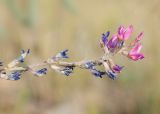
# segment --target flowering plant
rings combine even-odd
[[[88,70],[90,72],[97,77],[103,78],[101,77],[106,76],[114,80],[122,70],[123,66],[118,65],[114,63],[113,59],[112,59],[115,54],[121,54],[134,61],[140,60],[144,58],[144,56],[140,51],[142,47],[142,45],[140,41],[144,33],[140,33],[138,36],[131,44],[127,45],[126,46],[125,41],[129,39],[133,31],[133,26],[131,25],[127,28],[123,27],[125,26],[120,26],[118,29],[117,33],[115,34],[109,39],[110,32],[109,31],[103,34],[100,40],[100,46],[103,50],[104,54],[99,58],[95,60],[85,60],[77,62],[65,62],[64,60],[68,58],[69,58],[67,54],[68,50],[65,50],[60,52],[56,55],[46,60],[39,64],[25,66],[20,64],[24,62],[24,60],[30,52],[30,50],[22,50],[20,56],[14,60],[10,62],[7,66],[3,66],[3,62],[0,62],[0,67],[1,65],[0,72],[0,78],[6,79],[9,80],[19,80],[24,72],[29,71],[35,76],[41,77],[47,74],[47,67],[49,67],[54,70],[58,72],[67,76],[68,76],[73,73],[74,69],[77,67]],[[103,65],[104,69],[103,71],[99,70],[98,67],[100,66]],[[36,70],[37,67],[43,67],[43,68]]]

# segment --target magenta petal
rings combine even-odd
[[[137,61],[135,60],[140,60],[144,58],[144,55],[140,53],[136,54],[130,55],[129,56],[131,59]]]
[[[126,40],[130,37],[133,31],[133,26],[131,24],[126,30],[124,34],[123,35],[123,39]]]
[[[128,53],[133,54],[139,53],[142,47],[142,45],[143,44],[139,43],[133,47],[130,51],[130,52]]]
[[[131,25],[127,28],[123,27],[125,26],[120,26],[118,29],[118,38],[121,40],[127,40],[131,35],[133,31],[133,26]]]
[[[118,38],[122,40],[123,40],[123,36],[125,32],[125,27],[124,26],[120,26],[118,29]]]
[[[137,43],[130,51],[128,55],[130,59],[131,58],[133,60],[140,60],[144,58],[144,55],[140,53],[139,53],[142,47],[142,44],[141,43]]]
[[[125,30],[124,26],[120,26],[118,29],[118,34],[121,35],[125,32]]]

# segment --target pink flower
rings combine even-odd
[[[142,49],[142,44],[141,43],[137,43],[130,51],[128,54],[128,57],[131,59],[137,61],[135,60],[140,60],[144,58],[144,56],[141,52],[140,54],[141,47]]]
[[[120,40],[127,40],[131,35],[133,31],[133,26],[131,25],[127,28],[123,27],[125,26],[120,26],[118,29],[118,35],[117,35]]]

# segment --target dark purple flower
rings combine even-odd
[[[137,42],[139,42],[142,38],[144,33],[142,31],[137,37],[135,40]]]
[[[113,35],[111,39],[109,40],[108,45],[107,43],[108,48],[113,49],[111,48],[116,48],[118,42],[118,38],[117,35]]]
[[[19,80],[21,75],[21,72],[19,71],[15,71],[8,75],[9,78],[7,79],[12,80]]]
[[[110,70],[106,72],[108,77],[114,80],[115,78],[116,80],[117,75],[118,74],[113,72],[113,71]]]
[[[95,64],[94,66],[93,62],[92,62],[89,61],[85,63],[86,70],[87,69],[94,69]]]
[[[73,74],[73,67],[71,66],[66,66],[66,67],[59,71],[62,73],[67,76],[69,76],[72,72]]]
[[[69,58],[67,54],[68,50],[67,49],[60,52],[54,57],[52,58],[54,59],[58,59],[65,58],[63,59]]]
[[[102,77],[103,74],[104,76],[105,72],[100,71],[96,69],[91,69],[91,71],[90,69],[91,73],[97,77],[103,78]]]
[[[47,74],[47,68],[43,68],[41,69],[36,71],[36,74],[40,76],[43,75]]]
[[[119,49],[121,45],[122,47],[123,43],[124,42],[122,42],[118,39],[117,35],[113,35],[111,39],[108,41],[107,46],[110,52],[114,52],[118,47]]]
[[[102,41],[104,45],[107,45],[109,34],[110,36],[110,32],[108,31],[104,34],[103,32],[102,37]]]
[[[114,65],[112,69],[113,69],[114,72],[116,72],[120,73],[123,68],[123,66],[115,65]]]
[[[119,40],[118,36],[116,34],[114,35],[113,35],[111,39],[108,41],[107,46],[110,52],[115,52],[115,50],[120,49],[123,47],[124,43],[124,41],[123,40]]]
[[[30,53],[30,49],[26,50],[28,51],[22,50],[21,53],[20,58],[19,56],[16,60],[22,63],[23,63],[26,56]]]

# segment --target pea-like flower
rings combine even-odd
[[[22,50],[21,53],[20,57],[17,58],[17,61],[22,62],[20,63],[24,62],[25,57],[30,53],[30,49],[26,50],[28,51]]]
[[[60,52],[54,57],[53,58],[53,59],[57,59],[56,60],[69,58],[67,54],[68,50],[66,50],[68,49],[64,50]]]
[[[109,49],[110,48],[112,49],[116,48],[118,42],[118,38],[117,35],[113,35],[111,39],[109,41],[107,45]]]
[[[110,70],[106,72],[108,77],[114,80],[115,79],[116,79],[118,74]]]
[[[124,40],[123,41],[128,39],[131,35],[133,31],[133,26],[131,25],[127,28],[123,27],[125,26],[120,26],[118,29],[118,35],[117,35],[120,40]]]
[[[26,56],[30,53],[30,49],[26,50],[28,51],[22,50],[20,56],[12,61],[12,62],[9,63],[8,66],[10,68],[14,67],[20,63],[23,63],[25,58],[26,58]]]
[[[123,67],[124,66],[114,65],[112,69],[113,69],[114,72],[120,73],[122,71]]]
[[[86,69],[94,69],[94,65],[95,66],[92,62],[88,61],[84,64],[84,65]]]
[[[141,52],[140,54],[141,47],[142,49],[142,45],[143,44],[139,43],[137,44],[129,51],[128,56],[129,58],[135,61],[140,60],[144,58],[144,56]]]
[[[101,77],[105,74],[107,74],[105,72],[97,70],[98,69],[90,69],[91,73],[97,77],[103,78]]]
[[[36,71],[35,74],[35,75],[40,76],[46,75],[47,73],[47,68],[43,68],[41,69]]]
[[[74,67],[75,66],[68,66],[62,67],[64,66],[51,65],[51,68],[56,71],[67,76],[68,76],[73,73]]]
[[[11,80],[19,80],[21,75],[21,72],[19,71],[13,71],[15,72],[10,72],[12,73],[8,75],[8,79]]]
[[[108,36],[109,38],[110,32],[108,31],[104,34],[103,32],[102,36],[102,40],[103,44],[107,46],[108,40]]]
[[[72,72],[73,74],[73,67],[70,67],[68,66],[60,70],[61,73],[67,76],[69,76]]]

